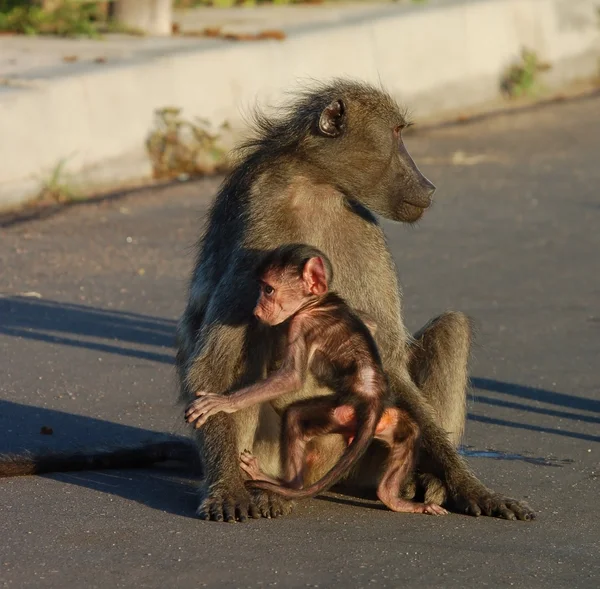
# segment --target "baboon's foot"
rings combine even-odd
[[[244,486],[233,488],[228,488],[224,486],[212,485],[203,489],[201,493],[201,502],[195,514],[201,519],[221,522],[223,521],[232,523],[237,521],[244,522],[250,517],[255,519],[260,518],[261,512],[248,491]]]

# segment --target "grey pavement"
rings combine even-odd
[[[371,502],[330,494],[303,502],[289,517],[231,525],[194,519],[196,481],[190,473],[174,468],[61,474],[0,480],[0,587],[453,587],[596,588],[600,573],[599,447],[600,435],[600,96],[418,133],[408,139],[408,146],[426,174],[439,186],[435,204],[416,228],[384,222],[404,287],[406,321],[413,331],[433,315],[451,307],[472,314],[479,327],[472,368],[473,386],[464,448],[474,470],[491,488],[531,502],[539,518],[530,523],[451,515],[444,518],[394,514]],[[110,445],[184,431],[176,401],[172,341],[175,322],[183,307],[195,241],[218,180],[136,191],[123,198],[73,206],[47,218],[0,227],[0,452],[40,448],[64,448],[93,441]],[[52,436],[39,434],[42,425],[53,428]]]

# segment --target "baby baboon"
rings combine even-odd
[[[392,406],[382,365],[374,339],[363,321],[339,296],[328,290],[332,280],[332,266],[326,255],[311,246],[291,244],[277,249],[267,255],[257,272],[261,285],[261,292],[253,314],[271,327],[288,321],[287,343],[282,366],[265,380],[225,396],[198,392],[200,398],[191,403],[186,412],[187,421],[201,427],[211,415],[221,412],[230,413],[295,392],[304,384],[307,374],[311,373],[317,382],[333,390],[335,395],[293,403],[285,412],[282,439],[283,480],[274,479],[262,472],[255,457],[249,451],[242,454],[242,468],[251,478],[250,487],[272,491],[285,497],[298,499],[313,496],[333,485],[349,471],[375,436],[390,447],[390,454],[376,495],[393,511],[441,515],[447,513],[440,505],[407,502],[399,497],[406,475],[412,470],[419,429],[406,412]],[[303,489],[307,445],[315,436],[340,433],[350,442],[343,455],[334,467],[317,482]]]
[[[221,395],[256,382],[277,365],[282,353],[277,329],[266,331],[251,316],[260,286],[253,275],[260,256],[284,243],[306,243],[324,251],[336,269],[336,290],[352,308],[366,311],[379,326],[375,337],[391,390],[418,424],[421,436],[418,470],[426,501],[445,502],[457,512],[529,520],[534,514],[527,505],[488,490],[469,470],[456,449],[464,428],[468,361],[471,335],[469,318],[460,313],[445,313],[432,321],[411,339],[404,326],[395,265],[374,212],[396,221],[411,223],[419,219],[430,204],[435,187],[422,175],[405,148],[401,134],[408,121],[391,97],[379,88],[342,79],[305,91],[278,120],[259,116],[257,136],[243,147],[241,160],[223,182],[211,211],[191,280],[188,304],[179,324],[177,361],[182,401],[189,405],[198,389]],[[331,393],[309,377],[299,392],[231,414],[216,413],[195,433],[206,472],[198,514],[203,519],[234,521],[253,516],[277,516],[289,510],[289,503],[269,492],[246,489],[238,464],[241,449],[250,448],[266,472],[280,478],[280,416],[291,402]],[[317,447],[306,473],[307,484],[317,480],[339,459],[345,447],[341,436],[321,436],[313,441]],[[378,455],[370,450],[350,482],[375,489]]]

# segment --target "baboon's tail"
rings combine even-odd
[[[363,424],[358,429],[352,442],[345,450],[338,462],[320,479],[308,487],[301,489],[295,489],[275,484],[267,481],[253,480],[245,482],[248,487],[261,489],[269,491],[289,499],[300,499],[312,497],[326,490],[338,482],[341,478],[345,476],[366,451],[374,437],[382,411],[368,405],[364,407],[356,407],[357,422]]]
[[[5,454],[0,454],[0,478],[59,472],[111,469],[127,469],[148,467],[156,463],[173,460],[198,465],[198,454],[195,450],[192,442],[181,439],[156,442],[150,442],[113,449],[103,448],[86,451],[37,453]]]

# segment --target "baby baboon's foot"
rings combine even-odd
[[[257,458],[248,450],[244,450],[240,456],[240,467],[248,476],[252,480],[270,480],[263,472],[260,466]]]
[[[418,506],[418,510],[415,510],[415,513],[421,513],[431,515],[448,515],[448,511],[439,505],[435,503],[427,503],[421,504],[417,503],[412,505]]]
[[[439,505],[434,503],[420,503],[409,501],[393,496],[388,495],[380,492],[378,495],[379,499],[392,511],[400,513],[421,513],[431,515],[447,515],[449,512]]]

